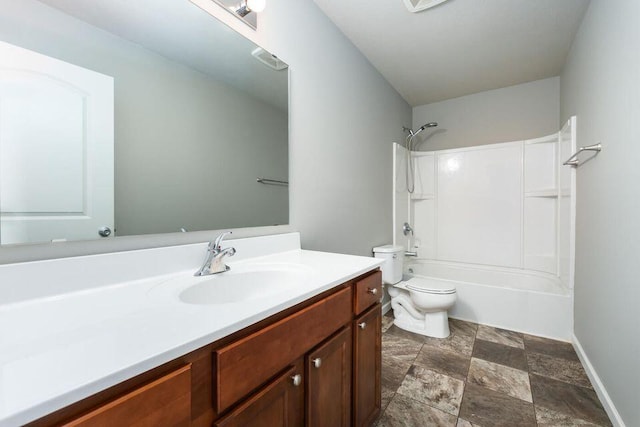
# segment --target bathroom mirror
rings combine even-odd
[[[146,234],[288,224],[288,65],[257,46],[187,0],[22,0],[5,2],[0,10],[0,243],[8,244],[87,239]]]

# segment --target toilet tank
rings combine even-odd
[[[376,247],[373,250],[375,257],[385,259],[384,263],[381,267],[382,275],[382,280],[384,284],[394,284],[399,282],[402,280],[403,270],[403,257],[404,249],[402,246],[390,245],[386,245],[382,246]]]

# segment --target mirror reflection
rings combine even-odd
[[[70,240],[157,233],[288,224],[288,66],[186,0],[40,0],[3,1],[0,17],[0,243],[5,244]]]

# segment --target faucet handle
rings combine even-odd
[[[219,249],[223,240],[226,235],[232,234],[232,231],[228,231],[221,233],[215,240],[213,245],[213,249]]]

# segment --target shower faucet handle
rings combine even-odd
[[[404,222],[402,230],[403,230],[403,233],[406,237],[410,232],[413,237],[414,231],[408,222]]]

